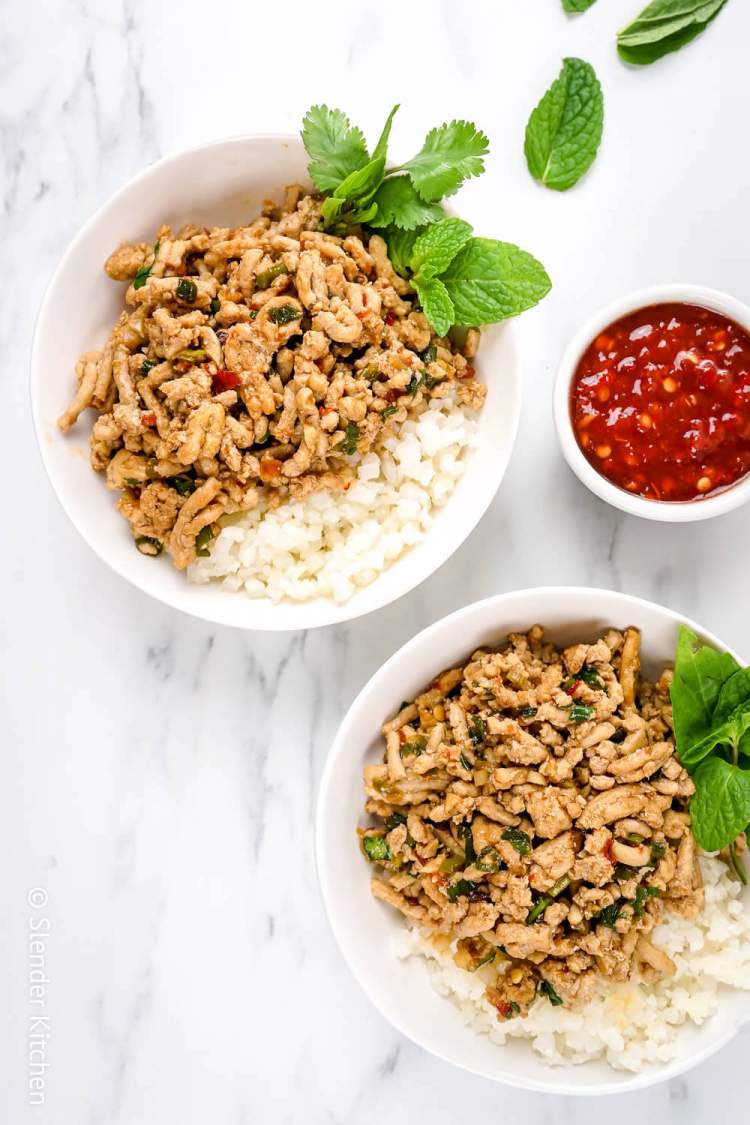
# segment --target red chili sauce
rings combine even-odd
[[[750,335],[736,323],[709,309],[676,303],[650,306],[625,316],[599,334],[582,356],[571,385],[571,414],[576,438],[587,460],[612,484],[650,499],[664,501],[688,501],[726,488],[750,471]]]

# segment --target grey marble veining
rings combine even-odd
[[[734,0],[702,41],[659,65],[637,73],[617,63],[612,35],[638,7],[636,0],[607,0],[576,20],[564,18],[558,0],[382,1],[376,6],[330,0],[314,9],[298,0],[277,7],[241,2],[114,0],[5,0],[0,28],[0,342],[5,461],[2,639],[3,768],[0,789],[0,969],[4,1000],[0,1031],[0,1122],[60,1125],[223,1125],[489,1121],[546,1125],[622,1125],[633,1120],[699,1125],[729,1111],[743,1084],[747,1034],[689,1075],[641,1094],[596,1103],[522,1094],[451,1069],[399,1038],[362,997],[337,954],[318,897],[311,844],[316,783],[331,739],[350,700],[381,662],[414,632],[454,608],[497,591],[550,582],[610,586],[652,598],[696,617],[750,657],[746,561],[750,548],[747,511],[690,528],[649,524],[615,513],[584,491],[564,466],[553,435],[549,392],[560,349],[585,315],[619,292],[661,280],[703,281],[750,299],[746,202],[750,157],[743,140],[749,10]],[[436,120],[464,115],[480,120],[493,141],[487,176],[465,188],[461,208],[482,232],[516,241],[539,254],[556,282],[552,297],[518,324],[527,386],[520,434],[504,485],[481,525],[437,575],[398,604],[351,624],[302,635],[240,634],[178,616],[119,581],[82,543],[53,499],[35,449],[28,408],[27,367],[34,317],[46,282],[69,239],[100,202],[151,159],[219,134],[295,129],[312,99],[341,104],[372,134],[394,100],[403,102],[393,141],[405,153]],[[608,99],[605,142],[592,175],[567,197],[535,188],[522,164],[522,133],[530,109],[569,53],[594,62]],[[47,890],[50,1033],[45,1107],[27,1105],[27,958],[30,888]]]

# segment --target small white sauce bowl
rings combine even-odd
[[[750,307],[733,297],[720,291],[696,285],[670,284],[642,289],[620,298],[596,312],[575,335],[565,351],[557,373],[553,395],[553,409],[556,428],[563,454],[569,466],[584,485],[598,497],[624,512],[647,519],[668,522],[686,522],[704,520],[727,513],[750,500],[750,473],[725,489],[701,498],[679,502],[656,501],[628,492],[609,481],[589,463],[579,445],[574,430],[570,406],[571,385],[583,353],[600,332],[622,317],[646,307],[666,303],[680,303],[700,306],[725,316],[750,333]]]
[[[89,464],[89,437],[95,413],[88,410],[69,434],[60,434],[56,420],[71,400],[75,387],[74,365],[83,351],[102,345],[123,307],[125,286],[109,280],[103,272],[103,262],[120,241],[151,241],[162,222],[177,228],[186,222],[229,227],[253,220],[267,197],[281,198],[285,184],[307,181],[307,158],[299,137],[288,135],[255,135],[214,142],[169,156],[146,168],[103,205],[71,243],[53,277],[43,301],[36,326],[31,360],[31,392],[34,421],[43,462],[61,505],[81,535],[106,564],[145,593],[174,608],[211,622],[256,630],[295,630],[328,625],[363,615],[393,602],[430,576],[468,537],[493,499],[506,470],[517,431],[523,384],[513,328],[508,321],[485,329],[475,362],[478,377],[489,386],[486,401],[477,421],[477,446],[466,454],[466,469],[445,505],[435,511],[433,524],[424,538],[343,604],[321,598],[304,602],[279,602],[224,590],[219,584],[197,585],[175,569],[166,555],[152,559],[136,550],[127,522],[115,509],[116,496]]]
[[[467,1026],[456,1004],[433,988],[426,963],[420,958],[399,959],[394,946],[406,926],[397,910],[374,898],[369,887],[373,869],[359,849],[354,828],[367,822],[362,767],[383,760],[381,725],[399,709],[401,701],[413,698],[444,669],[456,666],[480,646],[502,642],[508,633],[543,624],[551,640],[561,645],[594,638],[606,627],[634,625],[642,630],[644,674],[656,677],[673,659],[680,626],[683,622],[719,650],[729,651],[718,639],[687,618],[649,601],[612,591],[571,587],[549,587],[505,593],[470,605],[431,625],[400,648],[370,679],[351,706],[338,731],[322,775],[316,813],[316,865],[328,918],[339,948],[357,982],[381,1014],[404,1036],[443,1060],[480,1076],[522,1089],[569,1095],[615,1094],[643,1088],[675,1076],[699,1064],[732,1039],[750,1018],[750,992],[721,989],[718,1010],[700,1026],[687,1024],[673,1030],[678,1048],[675,1059],[632,1073],[616,1070],[601,1060],[578,1065],[549,1066],[526,1041],[514,1040],[502,1046]],[[750,909],[750,889],[744,889],[745,910]]]

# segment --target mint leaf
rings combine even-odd
[[[455,323],[466,325],[478,325],[492,323],[520,313],[538,303],[550,290],[551,282],[542,265],[532,256],[515,245],[484,238],[472,238],[457,255],[441,278],[453,303],[455,311]]]
[[[377,228],[389,226],[396,226],[406,230],[412,230],[442,218],[443,211],[437,203],[425,202],[419,195],[406,174],[386,179],[380,186],[375,197],[378,208],[377,218],[370,224]]]
[[[565,191],[578,182],[592,164],[601,141],[603,126],[603,97],[600,85],[592,67],[580,58],[565,58],[559,75],[532,113],[526,129],[524,149],[529,170],[534,178],[554,190]]]
[[[308,170],[315,186],[322,192],[333,190],[353,172],[369,161],[363,133],[357,128],[352,126],[347,116],[339,109],[330,109],[324,105],[316,105],[309,109],[303,121],[302,138],[304,146],[311,159]]]
[[[701,847],[708,851],[715,851],[728,845],[747,827],[750,820],[750,771],[741,770],[718,757],[713,757],[701,764],[694,775],[696,790],[690,804],[690,809],[693,835]]]
[[[408,231],[396,228],[390,228],[383,232],[388,248],[388,253],[391,263],[398,274],[406,279],[411,276],[410,263],[415,242],[421,230]],[[377,225],[376,221],[370,225]]]
[[[725,4],[727,0],[654,0],[617,36],[618,52],[624,61],[637,65],[647,65],[689,43],[711,23]]]
[[[750,668],[742,668],[735,672],[722,684],[717,700],[713,715],[713,722],[721,721],[727,718],[736,708],[750,700]]]
[[[472,235],[472,228],[469,223],[457,218],[446,218],[429,226],[415,241],[410,264],[413,271],[424,278],[442,274]]]
[[[714,718],[714,712],[723,684],[740,669],[731,654],[718,652],[710,646],[702,644],[696,634],[683,625],[680,630],[675,660],[674,678],[669,690],[673,708],[673,722],[678,758],[687,770],[700,759],[694,756],[693,749],[710,731]]]
[[[595,0],[562,0],[563,8],[566,13],[580,13],[586,10],[592,6]]]
[[[422,309],[429,322],[438,336],[445,336],[454,322],[454,308],[449,293],[441,281],[436,278],[415,278],[414,283]]]
[[[388,117],[380,137],[374,150],[372,155],[374,159],[385,158],[387,154],[387,147],[390,135],[393,120],[396,113],[401,106],[397,103],[392,109]]]
[[[486,135],[469,122],[455,120],[429,132],[419,153],[404,165],[402,169],[408,172],[416,189],[424,200],[432,202],[455,193],[465,179],[484,173],[484,157],[488,151],[489,143]]]
[[[713,751],[723,747],[731,747],[737,750],[743,738],[750,729],[750,700],[738,706],[723,722],[713,724],[706,735],[701,739],[691,744],[688,750],[679,754],[680,763],[693,774],[695,767]]]

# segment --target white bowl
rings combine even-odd
[[[651,500],[631,493],[610,482],[589,463],[578,444],[572,422],[570,407],[570,387],[581,356],[597,335],[615,321],[635,311],[656,304],[677,302],[701,306],[724,315],[750,333],[750,307],[730,295],[702,286],[677,284],[648,287],[620,298],[596,312],[575,335],[565,351],[557,373],[553,396],[554,419],[563,454],[569,466],[578,477],[595,495],[627,513],[648,519],[669,522],[683,522],[703,520],[727,513],[750,500],[750,475],[745,476],[727,489],[705,497],[683,502],[668,502]]]
[[[420,959],[399,960],[392,947],[404,924],[398,912],[372,897],[369,887],[371,868],[357,846],[355,827],[364,822],[363,765],[381,760],[382,746],[380,724],[441,671],[456,664],[481,645],[501,641],[508,631],[527,629],[536,622],[547,626],[552,640],[565,643],[596,636],[603,627],[634,625],[642,629],[645,672],[658,674],[673,658],[679,625],[684,621],[720,650],[727,646],[688,619],[648,601],[605,590],[551,587],[509,593],[478,602],[448,616],[414,637],[380,668],[355,700],[341,725],[326,764],[321,783],[316,816],[317,867],[327,914],[339,947],[355,977],[378,1010],[405,1036],[439,1057],[476,1074],[522,1088],[561,1094],[606,1094],[642,1088],[674,1076],[701,1062],[733,1037],[742,1023],[750,1020],[750,994],[725,992],[719,1012],[701,1027],[679,1028],[679,1054],[675,1060],[635,1074],[616,1071],[603,1061],[552,1068],[543,1063],[526,1041],[501,1046],[466,1027],[454,1003],[433,991],[426,965]]]
[[[115,495],[107,490],[102,476],[93,472],[88,464],[88,439],[94,416],[90,410],[67,436],[58,432],[56,420],[71,399],[75,385],[74,365],[82,352],[103,342],[123,306],[124,286],[106,279],[101,266],[120,240],[150,241],[162,221],[177,227],[190,220],[202,224],[235,226],[257,215],[265,197],[279,197],[286,183],[307,181],[307,158],[299,138],[279,135],[236,138],[194,148],[156,162],[115,194],[83,228],[66,252],[46,292],[37,323],[32,354],[31,385],[34,420],[43,461],[60,502],[78,531],[105,563],[144,592],[173,607],[214,622],[251,629],[284,630],[322,626],[374,611],[408,592],[445,562],[473,530],[495,495],[506,469],[517,430],[521,400],[521,374],[511,325],[503,324],[485,330],[476,363],[477,373],[488,385],[488,395],[478,423],[478,447],[468,455],[465,473],[425,539],[343,605],[324,599],[298,604],[273,602],[226,591],[216,585],[192,585],[166,558],[150,559],[135,550],[127,523],[115,508]]]

